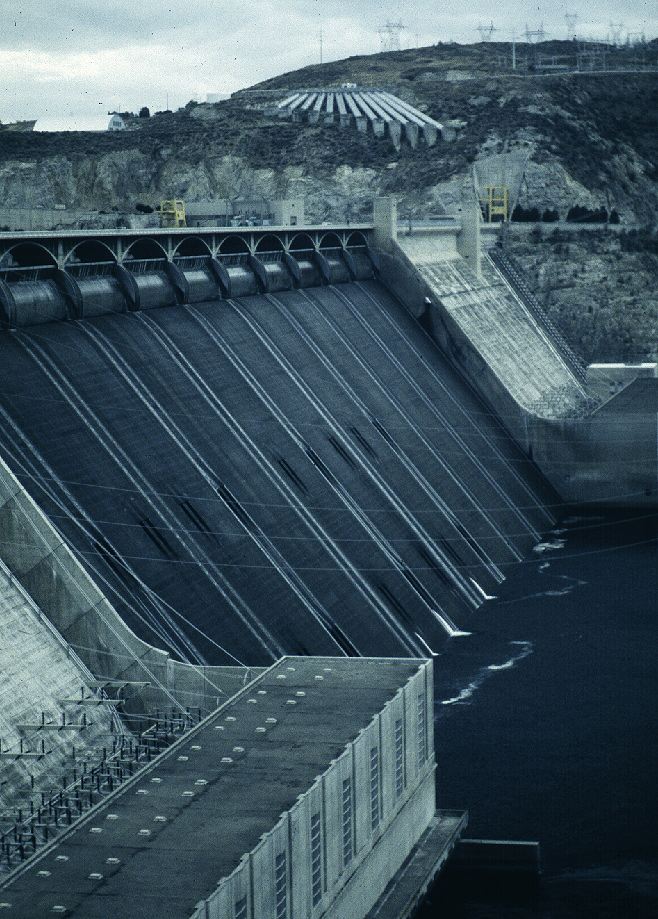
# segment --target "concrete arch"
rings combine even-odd
[[[280,238],[273,234],[267,234],[259,238],[256,246],[255,253],[257,254],[265,253],[280,252],[284,250],[283,244]]]
[[[22,268],[47,267],[57,268],[57,261],[53,254],[46,248],[39,244],[31,242],[19,242],[7,250],[0,259],[0,270],[18,267]]]
[[[182,239],[175,248],[173,253],[173,257],[208,256],[212,255],[211,249],[205,241],[199,236],[190,236]]]
[[[250,254],[251,250],[247,241],[241,236],[235,236],[231,235],[224,238],[217,251],[217,256],[229,256]]]
[[[366,247],[367,243],[366,239],[363,233],[359,231],[353,231],[348,237],[345,244],[347,248],[354,247]]]
[[[339,236],[333,232],[327,232],[320,239],[318,248],[322,251],[328,249],[344,249],[343,244]]]
[[[133,260],[167,260],[167,254],[164,248],[153,238],[148,237],[134,240],[124,253],[122,261],[124,262]]]
[[[290,252],[301,252],[314,251],[316,246],[314,241],[308,233],[298,233],[291,238],[288,248]]]
[[[77,243],[65,256],[64,264],[66,268],[72,264],[87,264],[97,262],[117,262],[117,256],[107,244],[97,239],[88,239]]]

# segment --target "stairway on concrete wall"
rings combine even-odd
[[[521,406],[533,414],[549,418],[568,417],[584,413],[589,405],[587,393],[551,337],[540,325],[488,256],[483,255],[481,276],[477,277],[461,258],[433,258],[427,254],[419,261],[415,252],[409,252],[418,271],[506,389]],[[406,242],[402,237],[399,244],[406,250]]]
[[[83,762],[94,764],[101,759],[103,746],[112,746],[113,711],[109,705],[92,706],[67,704],[64,700],[80,698],[83,685],[87,696],[92,697],[91,674],[81,665],[0,561],[0,738],[4,755],[0,760],[0,832],[14,822],[17,808],[27,808],[29,800],[39,801],[41,791],[49,794],[62,786],[62,779],[71,777],[74,768],[80,770]],[[39,724],[44,713],[47,719],[60,724],[63,715],[69,723],[81,723],[83,710],[89,723],[84,730],[44,730],[22,729],[21,725]],[[24,751],[38,752],[43,739],[46,755],[39,758],[32,756],[13,758],[20,750],[22,740]]]

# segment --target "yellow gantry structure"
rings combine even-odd
[[[509,188],[506,186],[499,186],[491,185],[486,187],[485,211],[485,217],[488,222],[505,221],[509,220],[509,203],[510,199]]]
[[[174,199],[160,201],[160,223],[161,227],[186,227],[186,213],[184,200]]]

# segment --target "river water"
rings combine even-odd
[[[428,895],[419,919],[492,919],[538,917],[545,919],[641,919],[658,916],[658,514],[625,514],[576,510],[521,564],[513,568],[498,594],[461,626],[473,635],[454,639],[435,661],[436,704],[435,713],[439,807],[469,809],[469,837],[540,840],[544,873],[537,894],[517,896],[514,883],[508,881],[496,895],[446,874]]]

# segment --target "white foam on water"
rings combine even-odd
[[[533,552],[540,554],[549,550],[556,550],[564,548],[565,544],[565,540],[561,539],[556,539],[552,540],[547,540],[539,543],[533,547]]]
[[[450,619],[443,614],[440,614],[437,610],[433,609],[432,610],[433,615],[442,626],[450,638],[459,637],[469,637],[472,633],[460,630],[456,626]]]
[[[437,657],[438,653],[433,651],[428,644],[418,632],[414,632],[415,635],[419,641],[427,651],[431,657]]]
[[[448,705],[461,703],[470,698],[479,686],[480,684],[474,682],[469,684],[466,688],[461,690],[457,696],[447,700],[443,700],[441,704],[444,705]]]
[[[470,704],[469,700],[473,697],[474,694],[489,677],[494,673],[511,669],[521,660],[533,653],[534,647],[531,641],[516,640],[508,642],[510,645],[520,649],[518,653],[514,655],[508,660],[501,664],[493,664],[481,669],[473,680],[455,696],[441,701],[440,705],[466,704]]]
[[[498,671],[505,670],[513,668],[515,663],[515,659],[511,659],[500,665],[490,665],[486,668],[490,671]]]
[[[497,599],[496,595],[488,595],[485,590],[481,587],[477,581],[470,577],[469,579],[476,589],[480,594],[485,601],[490,600]]]

